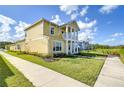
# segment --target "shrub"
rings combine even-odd
[[[111,54],[114,55],[120,56],[120,54],[116,51],[115,51]]]
[[[57,53],[59,54],[54,54],[53,57],[61,57],[59,58],[66,56],[66,54],[64,53]]]
[[[24,54],[29,54],[29,52],[23,51],[21,52]]]

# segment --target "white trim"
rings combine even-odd
[[[71,38],[69,39],[73,39],[72,34],[72,29],[74,28],[70,27],[70,32]]]
[[[68,56],[68,25],[66,25],[66,53]]]
[[[76,31],[74,27],[74,40],[76,40]]]
[[[55,26],[54,26],[50,24],[49,34],[52,36],[55,34]],[[54,28],[54,34],[51,34],[51,28]]]
[[[63,46],[63,42],[60,40],[54,40],[53,43],[53,48],[52,47],[53,53],[58,53],[62,52]],[[56,47],[56,43],[60,43],[61,47],[61,50],[60,51],[56,51],[56,48],[55,50],[55,51],[53,50],[54,46],[55,43],[55,47]]]
[[[76,40],[78,40],[78,30],[76,28]]]
[[[70,41],[70,54],[72,54],[72,41]]]
[[[42,26],[41,30],[42,28],[42,34],[44,34],[44,21],[42,21],[41,28]]]
[[[75,42],[76,43],[74,40],[74,54],[75,52],[75,47],[76,49],[75,45],[76,46]]]

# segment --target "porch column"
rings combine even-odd
[[[72,39],[70,42],[70,52],[72,55]]]
[[[79,50],[77,45],[77,53],[79,53]]]
[[[78,40],[78,29],[76,32],[76,37],[77,35],[76,40]]]
[[[72,33],[74,33],[73,37],[75,41],[75,29],[73,30],[74,32]]]
[[[72,37],[73,39],[72,34],[72,26],[70,29],[70,36],[71,34],[70,43],[70,52],[72,55]]]
[[[75,40],[77,40],[77,33],[76,28],[74,29],[75,35]]]
[[[75,47],[76,49],[75,44],[75,39],[74,42],[74,55],[75,53]]]
[[[70,29],[71,41],[73,37],[72,34],[72,26]]]
[[[66,53],[68,56],[68,25],[66,25]]]

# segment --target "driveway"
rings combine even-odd
[[[39,65],[33,63],[22,59],[17,57],[15,57],[4,52],[0,51],[1,56],[2,55],[14,66],[23,74],[24,74],[25,77],[31,82],[32,82],[34,86],[39,87],[87,87],[89,86],[78,81],[66,76],[54,71]]]
[[[120,57],[114,56],[109,56],[106,60],[101,72],[100,73],[100,74],[95,84],[95,87],[124,87],[124,65],[119,58]]]

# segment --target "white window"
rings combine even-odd
[[[17,47],[16,47],[19,51],[21,49],[20,45],[17,45]]]
[[[61,51],[62,49],[62,42],[60,41],[54,41],[53,50],[54,51]]]
[[[50,34],[53,35],[54,33],[54,27],[52,25],[50,28]]]

